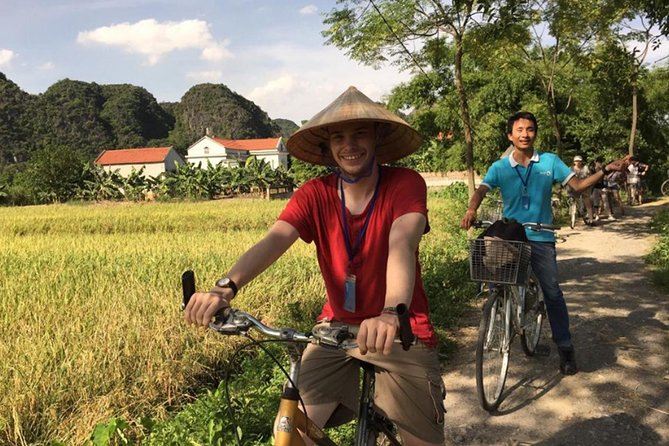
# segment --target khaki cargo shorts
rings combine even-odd
[[[443,401],[446,394],[441,375],[436,350],[419,343],[412,346],[409,351],[404,351],[400,344],[395,344],[390,355],[369,352],[363,356],[357,348],[345,351],[309,344],[306,349],[302,359],[299,382],[300,393],[306,405],[313,405],[339,402],[338,406],[328,422],[327,427],[336,426],[347,422],[355,418],[359,407],[361,370],[358,359],[376,365],[375,404],[378,410],[394,422],[398,427],[427,442],[440,443],[444,442],[444,417],[445,411]]]

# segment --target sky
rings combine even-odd
[[[343,51],[325,44],[323,14],[336,6],[333,0],[0,0],[0,71],[23,90],[32,94],[42,93],[55,82],[65,78],[101,84],[127,83],[145,88],[159,101],[178,101],[192,86],[207,82],[222,84],[258,105],[271,119],[284,118],[299,124],[313,116],[353,84],[373,100],[381,100],[394,86],[409,79],[409,75],[389,65],[378,70],[350,61]]]
[[[271,119],[284,118],[299,124],[316,114],[350,86],[354,85],[373,100],[381,100],[397,85],[409,79],[410,75],[390,65],[377,70],[349,60],[344,51],[325,44],[323,14],[336,6],[335,0],[0,0],[0,71],[27,93],[40,94],[57,81],[65,78],[101,84],[127,83],[145,88],[159,101],[178,101],[192,86],[207,82],[224,84],[233,91],[252,101],[267,113]],[[650,56],[650,61],[669,54],[669,44],[664,44],[660,51]]]

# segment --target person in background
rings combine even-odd
[[[593,205],[591,195],[591,187],[582,192],[575,192],[569,187],[569,193],[577,200],[580,198],[583,202],[587,215],[583,217],[587,226],[593,224]],[[573,164],[571,169],[579,179],[586,179],[591,173],[588,166],[584,164],[582,156],[576,155],[573,159]]]
[[[191,323],[206,326],[215,314],[226,307],[240,289],[276,261],[298,239],[315,244],[318,263],[324,280],[327,297],[318,321],[323,324],[345,324],[357,331],[357,349],[343,351],[312,344],[306,347],[300,367],[299,389],[309,417],[320,426],[335,426],[353,419],[358,410],[360,365],[357,359],[376,365],[375,402],[381,412],[398,425],[404,446],[432,446],[444,444],[444,389],[436,350],[437,338],[429,316],[428,302],[421,275],[418,248],[422,235],[430,230],[427,215],[427,187],[422,177],[414,170],[383,165],[400,159],[416,151],[421,143],[420,134],[403,120],[370,99],[354,87],[350,88],[288,138],[287,148],[291,156],[306,162],[332,168],[333,172],[306,182],[293,195],[265,237],[246,252],[210,292],[194,294],[185,310],[185,319]],[[396,306],[404,303],[409,310],[411,328],[419,341],[406,352],[395,341],[399,328]]]
[[[630,163],[627,169],[628,201],[629,205],[642,204],[643,202],[643,195],[644,187],[643,180],[650,166],[640,162],[636,156],[632,156],[630,159]]]
[[[594,184],[592,192],[592,199],[595,210],[595,221],[599,221],[601,217],[603,217],[609,220],[616,220],[612,213],[609,201],[606,177],[607,175],[603,175],[601,179]],[[595,164],[594,169],[595,173],[599,172],[603,170],[603,158],[598,156],[595,160]]]
[[[518,112],[510,117],[507,122],[507,138],[514,144],[514,150],[509,157],[494,162],[486,174],[482,182],[471,198],[467,210],[461,222],[462,229],[469,229],[477,216],[477,211],[486,194],[493,188],[500,188],[504,205],[504,216],[522,223],[529,222],[551,224],[553,219],[551,208],[552,185],[559,182],[563,187],[568,186],[577,192],[585,191],[611,171],[620,170],[626,167],[626,158],[610,163],[598,172],[580,180],[573,171],[554,154],[535,150],[534,145],[538,129],[536,117],[530,112]],[[543,292],[553,340],[557,346],[559,355],[559,371],[565,375],[574,375],[578,370],[574,347],[570,330],[568,309],[558,279],[558,271],[556,258],[555,235],[549,232],[538,232],[527,229],[526,234],[531,246],[531,266],[537,277]]]
[[[625,211],[622,199],[620,195],[620,190],[621,184],[624,184],[624,174],[619,171],[614,171],[609,174],[605,179],[606,183],[606,187],[609,193],[609,202],[612,216],[614,213],[614,204],[619,208],[621,217],[625,215]]]

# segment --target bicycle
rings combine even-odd
[[[668,177],[661,185],[660,190],[663,196],[669,196],[669,179]],[[669,178],[669,168],[667,171],[667,175]]]
[[[298,391],[298,382],[301,358],[306,343],[314,343],[328,348],[345,349],[357,348],[355,334],[346,326],[316,326],[312,332],[301,332],[291,328],[274,328],[264,324],[251,315],[238,309],[228,308],[224,314],[220,314],[209,324],[209,328],[223,335],[233,335],[250,337],[248,333],[253,329],[258,331],[267,338],[271,338],[286,343],[289,352],[290,366],[280,401],[275,446],[305,446],[301,434],[306,435],[319,446],[337,446],[322,429],[310,420],[306,413]],[[360,361],[363,371],[359,409],[356,423],[355,446],[402,446],[394,424],[374,407],[374,392],[375,370],[372,364]],[[399,341],[405,351],[416,341],[410,325],[408,308],[403,303],[396,307],[400,325]],[[194,272],[189,270],[181,275],[183,295],[182,309],[186,307],[190,298],[196,292]],[[237,442],[241,445],[241,440],[237,436]]]
[[[473,281],[482,282],[482,294],[486,283],[488,295],[483,307],[476,352],[476,381],[479,400],[485,411],[494,412],[501,402],[509,365],[510,347],[515,336],[519,334],[522,348],[528,357],[536,354],[546,313],[543,295],[539,282],[530,265],[531,245],[525,242],[486,238],[470,239],[470,276]],[[536,223],[524,223],[523,226],[532,230],[554,232],[560,226]],[[473,227],[484,228],[490,226],[493,222],[480,220],[473,223]]]

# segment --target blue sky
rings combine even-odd
[[[322,14],[334,8],[335,0],[0,0],[0,71],[26,91],[33,94],[41,93],[58,80],[66,78],[102,84],[127,83],[144,87],[160,101],[178,101],[191,86],[204,82],[221,83],[257,104],[273,118],[288,118],[299,124],[322,109],[350,85],[354,85],[374,100],[382,99],[396,85],[409,79],[409,73],[400,73],[394,65],[375,70],[350,61],[343,52],[331,46],[324,46]],[[669,46],[664,38],[663,48],[649,57],[648,62],[667,56]]]
[[[220,83],[257,104],[273,118],[288,118],[298,123],[312,116],[329,103],[350,85],[354,85],[375,101],[389,93],[392,87],[408,79],[408,73],[401,73],[394,67],[388,66],[378,70],[352,62],[339,49],[324,45],[322,15],[336,4],[333,0],[0,0],[0,71],[25,91],[34,94],[41,93],[58,80],[66,78],[102,84],[127,83],[144,87],[160,101],[178,101],[191,86],[205,82]]]

